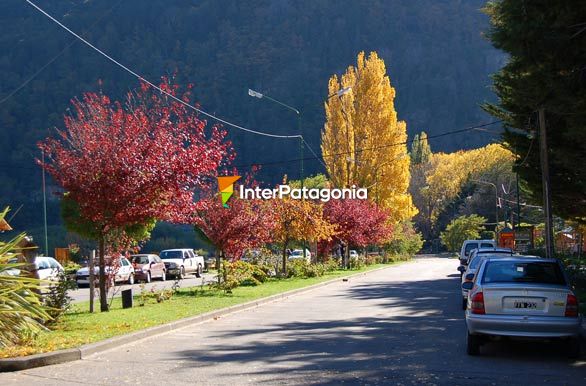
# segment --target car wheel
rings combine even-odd
[[[180,272],[178,276],[178,279],[184,279],[185,277],[185,271],[184,267],[181,267],[180,270]]]
[[[568,343],[568,357],[574,359],[579,358],[581,353],[580,340],[579,338],[570,338]]]
[[[166,272],[167,271],[163,270],[161,278],[162,281],[166,281]]]
[[[147,273],[145,280],[146,283],[150,283],[151,281],[151,274],[152,273],[148,272]]]
[[[475,356],[480,354],[481,338],[477,335],[473,335],[469,333],[467,335],[467,354],[470,355]]]
[[[133,285],[134,283],[134,274],[130,274],[128,279],[128,283],[129,285]]]
[[[462,301],[462,310],[466,310],[467,308],[467,299],[463,298]]]
[[[196,272],[196,276],[197,278],[201,278],[203,270],[202,266],[200,265],[202,264],[198,264],[198,267]]]

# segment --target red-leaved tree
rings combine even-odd
[[[348,199],[344,200],[331,200],[324,205],[324,217],[331,223],[335,225],[337,232],[329,246],[337,242],[343,242],[346,246],[346,261],[348,255],[350,246],[365,247],[369,245],[381,243],[389,239],[392,233],[392,228],[388,221],[389,215],[387,211],[379,207],[374,203],[368,200]],[[347,266],[347,260],[343,265]]]
[[[188,222],[195,211],[194,194],[216,171],[230,155],[231,151],[230,144],[225,141],[225,132],[216,127],[206,130],[206,122],[200,119],[194,111],[143,83],[137,91],[128,93],[125,102],[117,102],[100,93],[85,93],[81,100],[73,99],[73,114],[65,116],[65,129],[57,130],[57,136],[46,139],[38,145],[45,155],[45,162],[41,164],[68,194],[69,198],[78,204],[80,218],[93,226],[99,245],[99,257],[100,275],[99,279],[101,311],[107,311],[104,258],[105,241],[112,232],[148,223],[156,219],[174,222]],[[187,101],[190,96],[189,89],[181,95],[177,85],[172,84],[164,77],[160,88]]]

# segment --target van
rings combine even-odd
[[[465,240],[462,245],[459,258],[462,265],[467,265],[467,260],[469,255],[472,250],[480,248],[494,248],[498,246],[495,240]]]

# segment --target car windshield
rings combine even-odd
[[[530,262],[508,261],[489,261],[486,266],[483,278],[483,283],[513,283],[517,282],[546,284],[565,285],[565,279],[558,264],[553,262]]]
[[[163,259],[182,259],[183,257],[182,252],[180,251],[164,251],[160,253],[160,257]]]
[[[148,264],[149,262],[149,260],[147,256],[135,256],[132,258],[132,262],[136,264]]]

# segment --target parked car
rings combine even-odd
[[[473,249],[484,248],[493,248],[497,247],[496,240],[465,240],[462,245],[459,257],[461,265],[467,265],[467,259],[469,254]]]
[[[350,250],[349,252],[349,256],[352,258],[357,258],[358,256],[358,254],[356,250]]]
[[[60,273],[64,272],[63,266],[56,260],[52,257],[42,256],[36,256],[33,261],[34,267],[31,267],[31,272],[33,276],[41,280],[52,282],[59,281],[60,277]],[[13,268],[6,271],[8,275],[15,276],[21,276],[22,270],[18,268]],[[24,260],[16,258],[9,259],[9,263],[16,263]],[[41,284],[47,284],[46,282]]]
[[[478,249],[474,250],[469,254],[472,258],[461,277],[461,284],[468,281],[473,281],[475,275],[480,265],[485,259],[490,257],[494,258],[503,257],[508,257],[513,256],[514,252],[508,248],[487,248],[485,249]],[[462,309],[465,310],[467,306],[468,290],[462,288]]]
[[[466,265],[462,264],[458,267],[458,271],[459,271],[462,277],[467,268],[470,263],[471,259],[478,254],[498,254],[513,255],[514,251],[510,248],[494,247],[488,248],[477,248],[470,251],[466,261]]]
[[[295,260],[302,259],[304,258],[302,249],[294,249],[288,257],[289,260]],[[307,261],[311,261],[311,252],[307,249],[305,249],[305,258]]]
[[[482,344],[492,337],[538,338],[543,339],[559,338],[568,340],[568,353],[572,358],[580,355],[580,344],[579,339],[581,320],[578,310],[578,300],[571,288],[564,270],[559,261],[554,259],[532,258],[514,256],[505,258],[488,258],[483,261],[473,282],[466,282],[462,286],[470,290],[466,314],[467,336],[467,354],[478,355]]]
[[[113,279],[114,283],[113,284],[120,282],[125,282],[132,285],[135,281],[135,272],[131,263],[124,257],[120,256],[113,258],[110,256],[105,256],[106,271],[105,269],[106,274],[108,274],[115,268],[115,275]],[[89,267],[83,267],[76,272],[76,281],[79,288],[89,286]],[[100,269],[96,258],[94,269],[95,280],[98,280]]]
[[[194,249],[170,249],[161,251],[159,255],[164,263],[167,275],[173,276],[182,279],[188,274],[194,274],[198,277],[201,277],[205,263],[203,257],[195,254]]]
[[[163,281],[166,281],[166,270],[165,265],[161,259],[156,254],[139,254],[131,256],[131,262],[134,268],[135,276],[135,280],[150,283],[152,278],[159,278]]]

